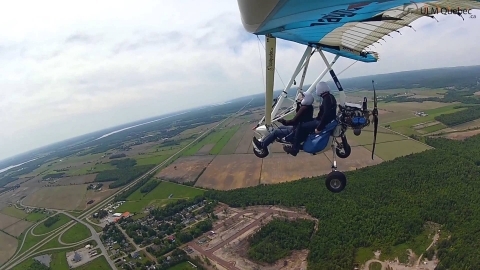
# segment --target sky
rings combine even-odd
[[[250,34],[244,30],[236,1],[201,0],[103,1],[6,1],[0,10],[0,144],[0,160],[42,146],[79,135],[149,117],[200,106],[222,102],[233,98],[264,92],[264,38]],[[380,54],[379,63],[357,63],[340,75],[338,79],[416,69],[479,64],[480,57],[477,47],[480,36],[480,12],[474,11],[478,19],[462,18],[455,16],[436,16],[440,22],[427,18],[418,20],[412,24],[416,31],[406,28],[401,30],[402,35],[394,33],[374,49]],[[278,40],[276,64],[279,75],[275,79],[275,89],[284,88],[305,48],[295,43]],[[325,66],[318,55],[311,60],[305,83],[311,83]],[[337,74],[354,61],[342,58],[336,62]],[[328,59],[333,59],[333,55],[327,54]]]

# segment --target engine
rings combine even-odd
[[[368,111],[363,110],[362,106],[356,104],[352,104],[346,103],[345,107],[341,108],[341,114],[340,119],[343,124],[348,128],[348,127],[352,128],[355,135],[358,136],[361,134],[362,129],[370,124],[369,116]]]

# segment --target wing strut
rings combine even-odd
[[[333,69],[332,70],[332,65],[328,65],[329,62],[328,61],[325,55],[321,49],[318,49],[319,53],[327,66],[329,68],[329,72],[340,93],[340,103],[339,105],[343,107],[345,106],[346,96],[340,83]]]
[[[269,35],[265,35],[266,43],[266,48],[265,46],[266,52],[266,82],[265,105],[265,124],[267,127],[271,125],[271,116],[273,100],[274,77],[275,67],[276,45],[276,38]]]
[[[268,114],[271,115],[271,122],[275,117],[279,110],[282,106],[283,101],[287,98],[288,91],[293,83],[296,77],[304,67],[307,68],[309,59],[310,59],[312,52],[313,47],[307,46],[304,53],[297,66],[289,82],[278,99],[277,100],[274,105],[268,106],[266,99],[265,111],[266,113],[258,123],[253,129],[255,129],[261,125],[266,119],[266,115]],[[268,71],[268,59],[267,61],[267,73]],[[303,79],[300,86],[300,88],[303,84]],[[269,50],[265,50],[267,51],[267,58]],[[273,95],[273,86],[272,88],[272,97]],[[269,113],[268,108],[270,108],[270,114]],[[269,89],[268,84],[267,85],[267,89]],[[273,106],[273,111],[272,109]]]

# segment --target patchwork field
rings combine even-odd
[[[181,157],[174,162],[166,168],[160,171],[155,177],[161,179],[173,181],[181,183],[188,182],[192,182],[196,180],[198,176],[208,165],[212,161],[215,156],[211,155],[206,156],[201,156]]]
[[[19,221],[21,220],[14,217],[11,217],[11,216],[0,213],[0,230],[2,230],[14,224]]]
[[[5,232],[13,236],[17,237],[21,234],[28,228],[32,225],[33,225],[33,223],[23,220],[21,220],[17,222],[2,230]]]

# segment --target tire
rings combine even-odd
[[[327,177],[325,183],[327,188],[330,192],[337,193],[343,191],[346,186],[347,181],[344,173],[337,171],[332,171]]]
[[[253,151],[256,156],[260,158],[264,158],[268,156],[269,155],[269,151],[268,148],[265,148],[265,150],[257,150],[257,149],[253,143],[252,142],[253,146]]]
[[[340,158],[344,159],[350,156],[351,152],[351,148],[349,144],[348,143],[346,144],[342,143],[343,147],[343,149],[336,148],[336,155]]]

